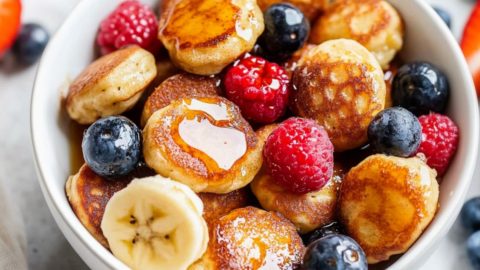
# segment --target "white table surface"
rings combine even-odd
[[[31,90],[36,66],[20,70],[11,67],[9,61],[2,61],[0,65],[0,135],[0,173],[0,182],[9,189],[12,199],[19,208],[24,220],[27,233],[28,245],[28,256],[30,269],[44,270],[67,269],[89,269],[75,253],[62,235],[55,223],[43,199],[34,170],[32,152],[29,135],[29,110]],[[451,231],[439,245],[438,249],[427,259],[423,269],[447,270],[452,269],[467,270],[471,269],[466,257],[464,243],[466,238],[457,221]],[[24,9],[22,18],[26,22],[37,22],[44,25],[52,34],[79,0],[23,0]],[[425,0],[447,9],[453,15],[453,31],[456,37],[460,35],[474,0]],[[480,194],[480,185],[479,180],[480,168],[475,175],[468,198]]]

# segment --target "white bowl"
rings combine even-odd
[[[71,139],[67,136],[68,120],[62,107],[61,92],[65,90],[69,81],[94,59],[94,40],[100,22],[121,0],[109,1],[84,0],[75,9],[51,41],[45,51],[39,67],[32,96],[31,115],[31,132],[39,181],[46,201],[58,225],[72,246],[87,264],[93,269],[129,269],[95,240],[79,221],[71,209],[66,197],[64,189],[65,182],[71,171],[70,152]],[[417,60],[426,60],[436,65],[447,74],[451,87],[451,95],[448,109],[448,113],[460,127],[461,137],[457,154],[441,185],[440,206],[438,213],[433,221],[417,242],[403,255],[391,264],[390,269],[415,269],[420,267],[435,246],[447,233],[459,211],[473,174],[477,154],[478,134],[478,110],[474,87],[461,51],[449,30],[429,6],[422,0],[391,0],[390,2],[400,11],[406,24],[406,32],[405,47],[402,52],[404,61]],[[153,6],[157,0],[143,0]]]

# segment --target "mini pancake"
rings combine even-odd
[[[436,179],[436,172],[418,158],[403,158],[376,154],[367,158],[347,173],[342,183],[338,205],[340,221],[349,236],[356,240],[365,252],[370,264],[388,260],[390,256],[406,252],[411,245],[415,242],[433,219],[438,206],[439,192],[439,186]]]
[[[337,197],[337,191],[340,185],[343,173],[340,168],[335,168],[333,178],[323,187],[319,190],[300,195],[292,193],[288,191],[275,181],[276,180],[263,169],[255,178],[250,185],[253,192],[263,209],[279,213],[292,222],[300,233],[307,233],[315,229],[328,224],[334,220]]]
[[[99,118],[114,115],[120,114],[132,108],[140,98],[143,92],[155,77],[157,73],[154,56],[149,52],[137,46],[129,46],[106,55],[96,60],[87,67],[72,83],[69,88],[69,92],[66,99],[66,106],[69,116],[80,124],[91,124]]]
[[[108,248],[108,243],[103,234],[100,226],[107,203],[114,193],[124,188],[130,183],[133,178],[149,176],[154,174],[150,169],[145,166],[140,167],[128,176],[113,180],[108,180],[98,175],[94,172],[85,164],[80,169],[78,173],[68,178],[65,188],[67,197],[74,212],[81,222],[97,241],[99,241],[104,247]]]
[[[148,98],[144,106],[141,121],[143,127],[153,113],[169,105],[173,101],[180,98],[187,98],[200,97],[217,96],[221,91],[219,87],[220,82],[217,77],[208,77],[185,73],[179,73],[181,74],[174,75],[162,82],[153,92]]]
[[[252,49],[257,39],[264,29],[263,15],[255,0],[171,0],[166,4],[165,9],[161,14],[159,25],[159,37],[168,51],[173,62],[185,71],[200,75],[207,75],[216,74],[239,57]]]
[[[196,192],[227,193],[248,185],[259,170],[262,164],[262,148],[255,133],[252,128],[242,116],[238,107],[223,97],[209,97],[207,98],[187,98],[175,100],[168,106],[154,113],[149,119],[143,131],[143,151],[146,163],[158,173],[187,185]]]
[[[294,86],[292,91],[291,108],[298,116],[312,119],[325,128],[337,152],[354,149],[363,145],[367,142],[367,132],[368,126],[377,113],[384,109],[386,90],[383,71],[373,55],[357,41],[342,39],[325,42],[306,52],[298,62],[298,66],[294,72],[292,81]]]
[[[389,64],[394,58],[397,52],[402,48],[403,44],[404,26],[401,18],[397,11],[386,1],[382,0],[340,0],[331,6],[320,18],[313,26],[310,37],[310,42],[318,44],[328,40],[343,38],[356,40],[373,53],[383,69],[387,69]]]
[[[251,201],[250,194],[248,188],[242,188],[225,194],[205,193],[199,193],[197,194],[203,202],[204,207],[204,211],[203,216],[207,223],[208,224],[213,224],[217,220],[230,212],[235,209],[244,207],[248,205]]]
[[[304,251],[304,247],[302,241],[295,228],[289,221],[277,214],[252,207],[246,207],[234,210],[227,215],[217,220],[210,231],[210,238],[207,250],[201,259],[192,265],[188,270],[205,270],[262,269],[266,266],[270,269],[286,270],[295,269],[300,266]]]

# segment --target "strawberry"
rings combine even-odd
[[[0,0],[0,47],[0,58],[13,43],[15,39],[20,26],[21,8],[21,4],[20,0]]]
[[[478,2],[475,7],[466,25],[461,42],[461,47],[463,51],[468,64],[473,76],[477,93],[480,97],[480,2]]]

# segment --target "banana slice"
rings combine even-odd
[[[155,270],[160,269],[183,270],[202,256],[206,250],[208,242],[208,229],[205,221],[202,217],[203,205],[199,197],[185,185],[160,176],[155,176],[139,179],[135,179],[124,189],[118,192],[111,198],[106,207],[101,226],[104,235],[108,241],[111,250],[114,255],[134,270]]]

